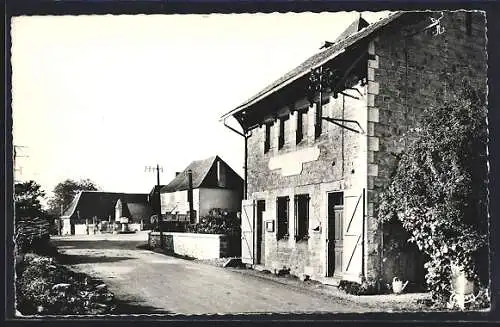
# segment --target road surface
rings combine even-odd
[[[172,257],[139,248],[147,243],[147,234],[141,232],[136,234],[54,237],[53,241],[64,256],[67,263],[73,268],[103,280],[122,302],[121,313],[211,314],[262,313],[294,313],[355,312],[364,310],[353,302],[337,299],[303,291],[268,280],[221,268]]]

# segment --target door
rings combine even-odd
[[[254,204],[253,200],[244,200],[241,204],[241,262],[251,265],[255,264],[254,259],[254,244],[253,240],[254,214]]]
[[[241,249],[242,263],[253,265],[254,263],[254,218],[254,204],[253,200],[243,200],[242,204],[241,223]]]
[[[335,277],[342,278],[342,268],[343,264],[342,260],[343,256],[343,192],[335,192],[333,193],[328,193],[328,213],[327,248],[327,277]]]
[[[256,224],[257,222],[256,231],[256,264],[260,264],[265,265],[265,229],[264,222],[265,200],[257,200]]]

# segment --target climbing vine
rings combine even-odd
[[[486,218],[487,180],[486,145],[487,137],[485,95],[473,88],[468,82],[464,82],[455,92],[444,98],[441,104],[425,109],[420,126],[412,130],[406,136],[409,141],[406,151],[399,156],[397,168],[388,187],[382,195],[378,216],[381,221],[399,220],[403,226],[411,235],[408,241],[416,244],[420,250],[428,255],[430,259],[424,266],[427,270],[426,281],[435,302],[448,302],[451,294],[451,264],[457,265],[463,268],[468,278],[478,282],[477,252],[486,246],[487,227]]]

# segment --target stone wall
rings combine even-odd
[[[366,161],[366,150],[367,142],[366,135],[354,133],[323,120],[322,125],[322,134],[315,139],[314,130],[316,106],[311,106],[304,98],[292,105],[296,110],[308,107],[307,124],[302,142],[296,144],[297,111],[290,112],[290,108],[282,108],[280,112],[291,115],[285,126],[285,145],[278,150],[278,140],[280,120],[276,120],[271,130],[271,149],[264,154],[265,125],[254,129],[248,141],[248,189],[249,199],[258,200],[265,200],[266,209],[263,221],[273,220],[276,227],[276,197],[288,196],[290,200],[289,205],[289,239],[277,240],[276,229],[272,232],[264,232],[264,250],[262,264],[271,269],[289,268],[292,274],[297,275],[305,273],[316,279],[324,278],[326,271],[327,192],[336,191],[343,191],[359,196],[366,185],[367,166]],[[355,120],[361,123],[361,129],[366,130],[366,115],[367,87],[357,84],[358,92],[350,90],[345,92],[353,97],[339,95],[337,99],[327,93],[324,98],[323,116]],[[295,194],[310,194],[309,213],[309,240],[296,241],[294,237],[294,198]],[[356,252],[350,270],[357,279],[361,270],[361,257],[360,246],[356,244],[357,236],[361,234],[362,211],[358,210],[355,219],[357,226],[349,237],[344,240],[344,262],[347,262],[353,252]],[[358,128],[355,124],[349,127]]]
[[[368,239],[370,251],[380,251],[380,234],[377,234],[375,220],[378,197],[383,190],[395,168],[395,154],[404,151],[407,141],[403,134],[409,129],[417,126],[423,110],[440,104],[444,96],[454,92],[453,87],[465,77],[469,79],[480,89],[486,90],[487,86],[486,74],[487,68],[485,44],[485,18],[482,13],[472,13],[471,35],[467,35],[466,12],[445,12],[441,25],[446,29],[442,35],[431,35],[430,31],[421,32],[409,37],[404,36],[418,31],[432,22],[427,16],[423,14],[423,20],[411,23],[403,28],[398,23],[386,29],[370,44],[369,51],[373,59],[368,72],[369,80],[378,85],[378,89],[369,100],[369,123],[368,127],[370,139],[377,145],[368,151],[369,165],[377,172],[368,176],[369,200],[369,232],[374,237]],[[370,268],[380,267],[379,256],[374,255]],[[388,278],[392,273],[388,267],[383,267]],[[433,17],[438,17],[439,13],[433,13]]]
[[[325,95],[329,102],[323,106],[323,116],[357,120],[366,134],[357,134],[323,121],[323,134],[316,140],[314,136],[315,105],[309,108],[304,140],[296,145],[295,138],[297,113],[290,109],[301,109],[309,106],[305,99],[295,103],[290,107],[269,110],[291,115],[285,126],[285,145],[278,150],[278,140],[280,120],[276,120],[271,130],[271,149],[264,154],[265,126],[254,128],[248,142],[248,191],[249,199],[266,201],[264,221],[276,220],[276,196],[290,196],[289,240],[276,240],[276,231],[264,233],[263,265],[273,268],[290,268],[292,274],[307,273],[318,278],[325,276],[326,260],[327,191],[344,191],[344,225],[351,219],[354,227],[349,231],[344,230],[344,278],[355,281],[362,272],[368,277],[380,277],[383,271],[389,277],[393,272],[382,264],[382,237],[376,214],[380,194],[388,183],[396,165],[395,154],[403,152],[407,140],[403,137],[409,128],[417,126],[422,110],[439,104],[443,97],[453,91],[452,85],[465,77],[473,79],[479,88],[486,88],[485,18],[481,13],[473,13],[469,36],[465,12],[445,13],[441,23],[445,30],[443,34],[432,36],[430,32],[422,32],[410,37],[404,37],[431,24],[428,14],[405,15],[379,32],[376,38],[369,44],[368,85],[359,88],[361,95],[356,92],[350,94],[360,99],[339,95],[338,99]],[[307,192],[310,196],[309,240],[296,242],[293,236],[294,226],[293,195]],[[356,208],[355,203],[366,188],[363,206],[366,210],[366,220],[363,226],[363,212]],[[363,228],[366,232],[364,258],[358,241]],[[408,262],[408,258],[396,259],[388,262]],[[438,18],[438,12],[431,15]],[[319,225],[319,232],[313,231]]]
[[[163,235],[163,239],[164,249],[168,252],[199,259],[210,259],[234,256],[241,256],[240,246],[239,248],[240,238],[232,238],[225,235],[212,234],[164,232]],[[150,247],[155,248],[160,247],[160,232],[149,232],[148,243]]]

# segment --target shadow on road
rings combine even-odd
[[[118,240],[60,240],[52,240],[52,243],[58,247],[63,248],[91,249],[109,249],[128,250],[132,250],[137,249],[138,246],[143,245],[148,241],[123,240],[124,241]]]
[[[103,256],[81,255],[76,255],[60,254],[56,257],[61,264],[73,264],[96,263],[106,263],[123,261],[127,260],[134,259],[133,257],[117,257]]]
[[[112,314],[173,314],[173,312],[164,309],[158,308],[148,305],[144,301],[130,300],[119,300],[117,299],[115,303],[116,305],[116,309]]]
[[[155,253],[162,254],[167,256],[181,259],[191,261],[196,260],[196,258],[189,256],[179,254],[169,251],[164,250],[157,248],[152,248],[147,244],[141,244],[135,247],[138,249],[143,250],[147,250]]]

